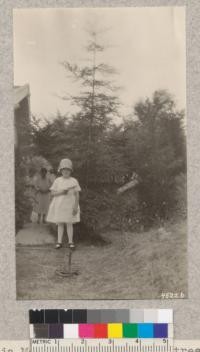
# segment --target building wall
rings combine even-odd
[[[15,133],[16,148],[25,153],[27,147],[30,143],[30,134],[29,136],[30,130],[29,131],[30,123],[30,114],[29,101],[29,97],[27,96],[21,101],[15,109],[14,113]]]

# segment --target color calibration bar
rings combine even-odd
[[[121,338],[158,339],[173,338],[173,325],[165,323],[109,323],[105,324],[30,324],[30,338],[34,339],[70,339],[68,338],[77,339],[75,338],[84,339],[94,339],[98,338],[107,339],[118,338],[123,339]]]
[[[114,309],[88,309],[49,309],[45,310],[29,310],[29,324],[55,324],[59,323],[66,324],[83,324],[116,323],[161,323],[173,324],[173,313],[172,309]]]

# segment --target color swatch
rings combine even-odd
[[[95,339],[120,339],[125,338],[156,339],[173,338],[173,313],[171,309],[115,309],[61,309],[49,309],[45,310],[32,310],[29,312],[30,324],[30,338],[68,339],[66,338]]]
[[[29,310],[29,320],[30,324],[55,324],[59,323],[66,324],[88,324],[123,323],[169,323],[169,324],[173,323],[173,311],[170,309],[117,309],[88,309],[48,309],[46,310]]]
[[[172,337],[169,333],[169,324],[165,323],[116,323],[94,324],[57,324],[30,324],[30,332],[31,338],[48,338],[52,339],[63,338],[104,338],[113,338],[111,339],[120,338],[168,338]]]

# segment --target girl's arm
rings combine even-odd
[[[51,190],[51,194],[54,196],[58,196],[62,195],[67,194],[69,190],[74,188],[76,186],[71,186],[73,187],[69,187],[68,189],[56,191],[55,190]]]
[[[59,191],[51,190],[52,197],[53,195],[54,197],[62,195],[67,193],[67,191],[61,190]]]

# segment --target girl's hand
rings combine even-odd
[[[63,193],[61,194],[67,194],[68,192],[68,190],[63,190]]]
[[[72,214],[74,215],[72,216],[76,216],[78,212],[78,208],[76,207],[74,207],[73,210]]]

